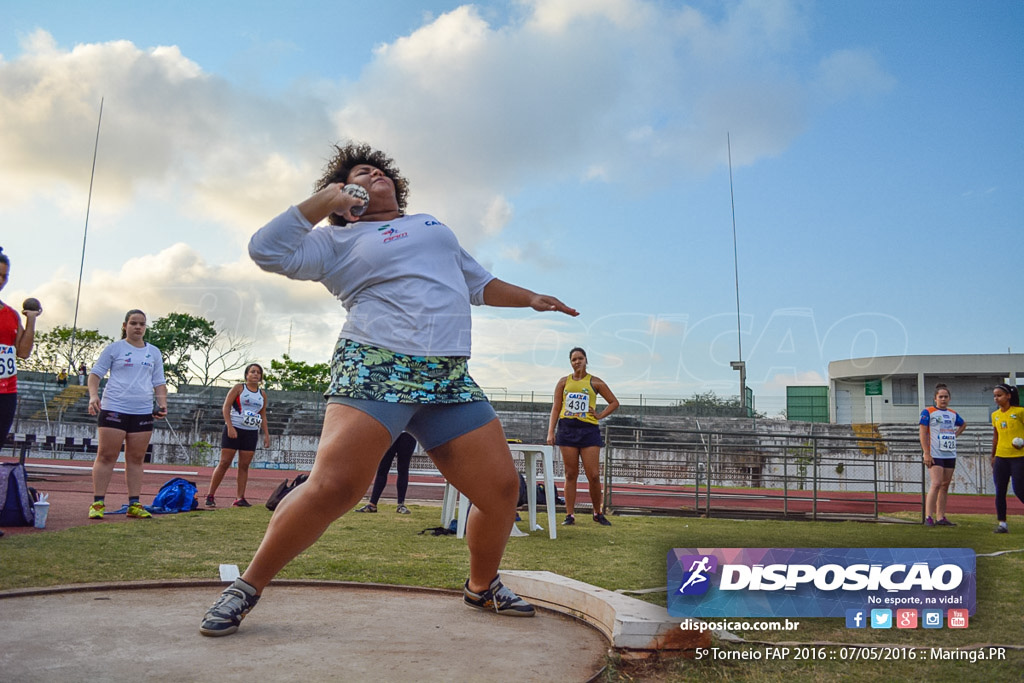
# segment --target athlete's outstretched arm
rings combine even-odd
[[[495,278],[490,281],[484,288],[483,292],[484,304],[499,307],[517,307],[522,308],[529,307],[539,311],[558,311],[574,317],[579,315],[578,311],[566,305],[558,299],[552,296],[539,294]]]

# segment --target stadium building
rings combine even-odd
[[[935,385],[942,382],[949,387],[952,398],[949,406],[971,424],[986,424],[995,406],[992,396],[992,388],[999,383],[1017,384],[1017,377],[1024,377],[1024,354],[1001,354],[880,356],[829,362],[829,407],[831,423],[838,424],[916,423],[921,411],[932,403]]]

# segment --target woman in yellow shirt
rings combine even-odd
[[[993,435],[991,461],[996,496],[997,526],[994,533],[1009,533],[1006,521],[1007,509],[1006,499],[1010,482],[1012,478],[1014,495],[1024,504],[1024,410],[1020,406],[1019,392],[1017,387],[999,383],[993,390],[993,396],[998,408],[990,415],[994,430]]]
[[[570,360],[573,370],[572,374],[563,378],[556,384],[546,443],[559,446],[563,458],[565,474],[566,517],[562,525],[571,525],[575,523],[574,509],[579,471],[579,465],[581,460],[588,480],[594,521],[605,526],[611,525],[604,515],[603,506],[603,492],[600,477],[600,448],[604,445],[598,423],[617,409],[620,404],[604,380],[587,373],[587,356],[583,348],[575,347],[570,352]],[[596,398],[599,394],[608,404],[600,414],[596,413]]]

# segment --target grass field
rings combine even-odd
[[[767,643],[805,643],[804,659],[742,661],[701,659],[656,662],[643,666],[610,659],[606,680],[690,681],[876,680],[891,681],[918,679],[980,681],[1022,680],[1024,660],[1024,551],[977,557],[978,608],[967,630],[849,630],[842,619],[801,619],[798,631],[736,633],[758,644],[736,645],[715,642],[719,653],[750,651],[746,656],[765,656]],[[510,541],[503,565],[507,569],[547,570],[611,590],[635,590],[665,586],[666,554],[673,547],[967,547],[982,555],[1024,549],[1024,525],[1011,518],[1011,535],[993,535],[991,516],[960,515],[957,528],[925,528],[917,524],[752,521],[651,517],[615,517],[610,529],[584,523],[574,527],[561,527],[555,542],[542,533]],[[195,578],[216,579],[221,562],[246,566],[261,538],[271,513],[261,507],[197,512],[126,524],[97,524],[58,532],[10,536],[0,541],[0,589],[97,582]],[[451,536],[437,537],[417,533],[438,523],[438,508],[413,506],[413,515],[348,515],[334,523],[321,540],[286,567],[280,578],[326,579],[459,589],[467,575],[468,555],[465,544]],[[955,653],[989,645],[1005,647],[1005,661],[933,661],[929,647]],[[886,660],[840,660],[840,647],[856,644],[886,646],[864,651],[872,656],[897,656]],[[665,605],[665,593],[650,593],[642,599]]]

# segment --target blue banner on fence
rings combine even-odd
[[[667,555],[668,612],[672,617],[845,617],[847,609],[898,608],[966,608],[972,616],[976,606],[976,558],[973,549],[953,548],[712,548],[708,549],[673,549]]]

